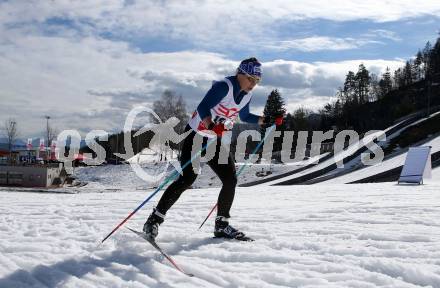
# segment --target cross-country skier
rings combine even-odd
[[[236,75],[227,77],[220,81],[214,83],[200,103],[184,131],[191,131],[184,141],[182,147],[180,162],[182,166],[191,160],[193,140],[197,133],[206,138],[217,137],[217,146],[215,156],[207,162],[223,183],[218,199],[218,207],[214,233],[215,237],[234,238],[239,240],[245,238],[245,234],[229,225],[230,211],[233,201],[237,182],[235,166],[230,153],[226,164],[219,164],[219,155],[221,144],[221,137],[226,128],[225,123],[235,122],[238,115],[243,122],[267,125],[273,124],[268,122],[272,121],[278,125],[282,124],[283,116],[279,116],[274,119],[268,117],[258,116],[249,112],[249,106],[252,96],[251,90],[261,81],[261,63],[255,58],[250,58],[242,61],[236,71]],[[154,240],[158,233],[159,226],[164,220],[166,213],[178,199],[183,192],[190,187],[197,177],[192,165],[187,165],[183,170],[181,175],[166,190],[144,225],[143,230],[150,239]]]

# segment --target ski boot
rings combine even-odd
[[[160,224],[163,223],[165,215],[159,213],[155,208],[148,218],[143,227],[143,231],[146,235],[149,238],[153,241],[154,241],[158,234],[158,229]]]
[[[215,229],[214,234],[215,238],[220,238],[235,239],[241,241],[253,241],[253,239],[249,237],[245,236],[245,234],[229,225],[228,218],[221,216],[217,216],[215,222]]]

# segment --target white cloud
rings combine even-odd
[[[322,18],[337,21],[364,19],[387,21],[428,14],[439,15],[440,4],[435,1],[419,3],[414,2],[382,1],[374,3],[361,1],[314,2],[306,1],[234,1],[221,6],[216,1],[138,1],[131,5],[119,0],[96,0],[73,1],[62,0],[58,1],[12,1],[0,2],[0,97],[0,122],[10,116],[15,116],[22,128],[23,134],[33,136],[43,130],[44,122],[43,115],[49,114],[60,129],[78,128],[84,131],[95,129],[113,130],[122,127],[125,115],[134,104],[149,103],[167,88],[175,89],[184,96],[191,111],[209,88],[211,81],[232,73],[237,63],[220,54],[205,52],[211,46],[244,45],[255,43],[255,39],[267,39],[275,23],[298,19]],[[318,103],[331,97],[342,82],[348,70],[356,70],[361,61],[369,68],[379,72],[387,66],[393,69],[400,61],[370,60],[356,60],[333,63],[322,62],[308,63],[279,60],[264,63],[264,83],[255,91],[254,110],[261,111],[266,95],[274,88],[279,88],[290,105]],[[99,34],[109,32],[127,37],[155,36],[193,42],[201,51],[184,51],[172,53],[143,53],[126,42],[102,39]],[[336,38],[317,36],[283,42],[286,47],[312,50],[315,44],[344,50],[366,44],[350,38]],[[398,39],[392,32],[374,30],[369,34],[384,38]],[[50,27],[43,22],[57,17],[59,22],[70,21],[70,25]]]
[[[80,129],[84,131],[95,129],[113,130],[122,127],[127,112],[136,104],[151,103],[166,89],[173,89],[182,94],[190,110],[194,109],[209,87],[212,81],[233,73],[238,62],[227,59],[224,55],[199,51],[186,51],[171,53],[143,53],[133,49],[125,43],[90,37],[75,39],[29,35],[15,31],[14,38],[7,44],[0,46],[0,95],[2,104],[0,108],[0,120],[15,115],[25,135],[35,136],[36,131],[42,131],[44,123],[43,115],[50,114],[59,129]],[[348,70],[357,70],[357,66],[362,62],[377,74],[388,66],[393,69],[402,63],[398,61],[372,60],[356,60],[333,63],[321,62],[312,63],[278,60],[264,63],[264,76],[262,86],[256,89],[252,109],[256,112],[260,112],[271,89],[279,88],[289,105],[297,105],[324,102],[333,95],[337,87],[341,85]]]
[[[323,36],[315,36],[295,39],[278,41],[273,41],[269,44],[264,45],[265,48],[277,51],[297,50],[306,52],[325,51],[334,51],[356,49],[369,44],[384,44],[377,39],[388,39],[396,42],[402,39],[393,31],[382,29],[376,29],[374,30],[370,30],[366,33],[362,34],[357,38],[350,38],[352,37],[343,38]]]
[[[367,19],[379,22],[400,20],[398,19],[428,15],[440,16],[440,3],[436,1],[407,1],[391,0],[387,1],[375,0],[366,2],[362,0],[316,1],[299,0],[294,2],[279,0],[266,1],[262,0],[244,1],[235,1],[225,4],[215,0],[201,1],[194,0],[180,1],[133,1],[129,4],[122,0],[106,0],[60,1],[50,2],[34,0],[18,2],[8,1],[1,3],[3,21],[14,22],[18,19],[41,21],[51,17],[60,16],[98,21],[106,19],[105,23],[97,23],[104,26],[132,26],[140,28],[151,26],[158,26],[159,30],[174,27],[177,34],[182,33],[190,26],[202,26],[199,24],[207,24],[211,27],[221,24],[242,23],[256,24],[263,19],[302,19],[319,18],[337,21]]]
[[[278,60],[264,63],[264,74],[262,91],[256,91],[256,93],[262,100],[258,102],[259,106],[264,105],[265,97],[272,89],[277,88],[279,89],[286,101],[287,106],[291,109],[302,107],[314,110],[321,107],[331,99],[336,94],[338,87],[342,86],[348,71],[353,71],[356,73],[361,62],[370,72],[380,76],[385,70],[387,66],[393,71],[403,65],[405,61],[393,60],[374,60],[358,59],[356,60],[334,62],[320,62],[306,63],[294,61]]]
[[[345,38],[341,38],[318,36],[304,38],[291,40],[285,40],[276,42],[275,45],[268,45],[264,48],[281,51],[292,50],[290,49],[308,52],[320,51],[325,50],[346,50],[358,48],[365,45],[373,43],[378,43],[377,41],[364,39]]]
[[[382,29],[373,29],[375,30],[370,30],[369,32],[362,35],[362,37],[373,38],[379,38],[388,39],[397,42],[402,40],[400,36],[396,33],[393,31]]]
[[[190,0],[186,1],[133,1],[132,5],[121,0],[45,1],[36,1],[9,1],[0,3],[0,22],[9,24],[41,22],[56,17],[67,18],[79,27],[83,27],[83,33],[89,33],[93,31],[108,32],[121,36],[134,35],[141,37],[146,35],[188,41],[195,44],[199,47],[216,47],[220,45],[224,47],[233,43],[241,43],[245,45],[251,43],[256,39],[263,40],[271,37],[273,26],[288,21],[310,19],[324,19],[334,21],[370,20],[376,22],[395,21],[405,18],[410,18],[429,15],[440,16],[440,1],[400,1],[396,0],[384,1],[343,0],[337,1],[293,1],[275,0],[231,1],[223,4],[213,0],[205,1]],[[338,44],[344,47],[354,45],[346,40]],[[384,36],[396,38],[395,35]]]
[[[335,84],[343,82],[348,71],[357,71],[359,64],[363,63],[370,72],[380,75],[384,72],[387,66],[392,70],[402,66],[404,62],[396,60],[391,61],[387,60],[373,60],[360,59],[356,60],[333,62],[320,62],[306,63],[294,61],[278,60],[270,62],[264,64],[264,73],[263,84],[269,83],[273,86],[291,89],[296,88],[327,87],[337,88]],[[324,95],[316,95],[319,96],[326,96]]]
[[[72,128],[113,130],[122,126],[125,114],[134,104],[150,103],[167,88],[177,89],[188,97],[187,102],[193,105],[192,101],[203,96],[197,89],[207,88],[212,79],[218,78],[216,68],[228,69],[232,71],[236,63],[225,59],[222,55],[205,52],[187,51],[175,53],[142,53],[132,49],[125,43],[89,37],[80,39],[28,35],[15,30],[13,35],[6,35],[9,43],[0,46],[0,97],[2,105],[0,107],[0,118],[16,115],[26,135],[42,130],[42,116],[47,114],[54,116],[52,120],[64,129]],[[189,89],[196,94],[187,93]]]

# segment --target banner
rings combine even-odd
[[[52,160],[56,160],[56,141],[53,140],[51,143],[50,148],[50,159]]]
[[[54,141],[53,140],[50,146],[51,153],[55,153],[56,149],[56,142]]]
[[[410,183],[423,184],[423,178],[431,178],[431,171],[432,167],[431,158],[431,146],[420,146],[418,147],[412,147],[408,150],[405,162],[398,181],[398,184],[403,183]]]
[[[45,151],[45,143],[43,142],[45,142],[43,138],[40,138],[40,143],[39,147],[40,151]]]
[[[31,150],[33,147],[32,142],[32,138],[28,138],[27,144],[26,148],[27,146],[27,150]]]

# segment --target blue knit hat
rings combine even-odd
[[[253,58],[246,59],[241,62],[237,70],[237,73],[242,74],[246,74],[260,79],[262,75],[262,69],[261,64],[256,58],[252,57]]]

